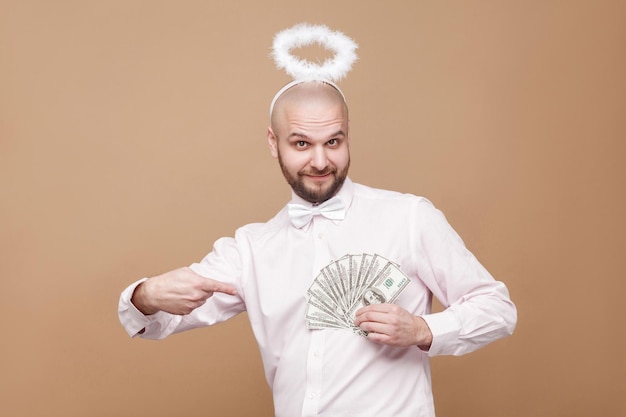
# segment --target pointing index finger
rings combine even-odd
[[[218,281],[209,278],[205,278],[205,281],[203,285],[203,289],[204,291],[213,293],[216,292],[222,293],[230,295],[236,295],[237,292],[234,286]]]

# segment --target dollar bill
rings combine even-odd
[[[398,268],[396,264],[389,262],[385,266],[377,275],[375,279],[366,287],[361,291],[361,295],[350,309],[349,316],[353,321],[357,310],[368,305],[386,303],[393,303],[402,291],[409,283],[409,278]]]
[[[305,318],[307,327],[312,330],[325,329],[351,329],[355,334],[368,335],[363,330],[354,325],[355,314],[358,309],[374,303],[391,303],[395,301],[401,292],[409,284],[409,279],[402,271],[399,265],[377,254],[347,254],[322,268],[307,291],[307,304]]]

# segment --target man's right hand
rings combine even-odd
[[[183,267],[148,279],[139,285],[134,291],[131,301],[143,314],[150,315],[162,311],[178,315],[185,315],[204,304],[215,292],[219,292],[231,295],[236,295],[236,289],[231,285],[198,275],[189,268]]]

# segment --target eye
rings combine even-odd
[[[339,139],[333,138],[334,139],[330,139],[327,143],[327,145],[331,147],[335,147],[339,145]]]
[[[308,145],[306,141],[300,140],[295,142],[295,147],[299,149],[303,149],[307,147],[307,145]]]

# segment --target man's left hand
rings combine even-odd
[[[374,304],[361,308],[356,312],[355,325],[368,332],[368,338],[374,342],[382,344],[400,347],[414,346],[418,346],[423,350],[428,350],[432,342],[432,334],[427,324],[423,318],[413,315],[406,310],[394,304],[388,304]]]

